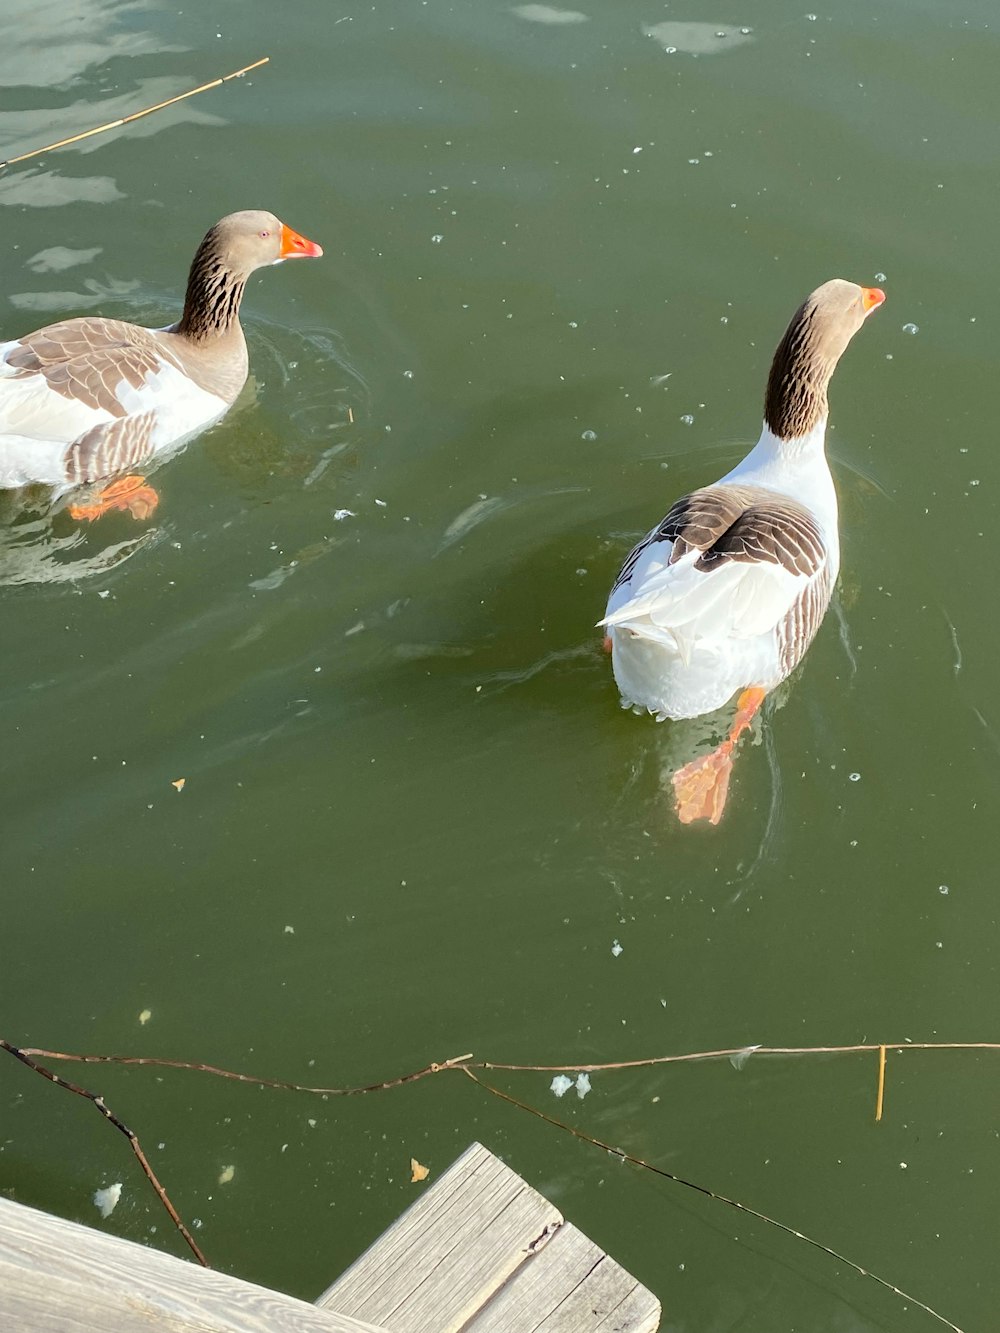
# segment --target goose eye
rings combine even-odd
[[[268,230],[262,230],[259,234],[262,239],[267,239],[270,234]]]

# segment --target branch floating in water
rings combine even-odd
[[[104,1118],[123,1134],[128,1140],[141,1169],[183,1238],[200,1264],[206,1268],[210,1267],[206,1258],[182,1220],[148,1161],[137,1135],[106,1105],[103,1096],[61,1077],[32,1058],[28,1052],[0,1038],[0,1049],[7,1051],[23,1064],[37,1073],[53,1084],[92,1102]]]
[[[726,1048],[612,1062],[576,1063],[570,1065],[502,1063],[478,1060],[470,1052],[399,1075],[363,1085],[332,1087],[312,1086],[225,1069],[208,1064],[167,1058],[103,1054],[80,1054],[18,1046],[0,1039],[0,1050],[6,1050],[52,1082],[89,1099],[128,1138],[148,1178],[194,1252],[205,1262],[142,1155],[136,1136],[106,1109],[102,1098],[64,1079],[37,1063],[38,1058],[79,1063],[107,1063],[188,1070],[258,1086],[327,1097],[361,1095],[400,1087],[446,1071],[463,1073],[486,1092],[616,1157],[762,1221],[830,1256],[904,1300],[911,1302],[954,1333],[964,1331],[947,1317],[898,1286],[814,1238],[738,1200],[716,1192],[573,1127],[479,1078],[473,1070],[513,1072],[609,1072],[747,1056],[748,1048]],[[853,1043],[844,1045],[752,1048],[753,1058],[877,1053],[879,1058],[879,1086],[876,1120],[881,1118],[886,1055],[888,1051],[956,1052],[985,1051],[1000,1053],[1000,1042],[902,1042],[896,1043]]]
[[[215,88],[232,79],[237,78],[269,62],[269,57],[264,57],[238,70],[175,96],[111,122],[106,123],[91,129],[0,162],[0,171],[9,166],[36,156],[80,141],[104,132],[119,128],[138,119],[175,104],[202,92]]]

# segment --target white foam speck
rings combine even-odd
[[[114,1210],[120,1200],[122,1189],[122,1182],[117,1182],[107,1187],[96,1190],[93,1196],[93,1202],[100,1212],[103,1219],[107,1218]]]

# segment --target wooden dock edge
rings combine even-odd
[[[21,1333],[306,1333],[655,1333],[660,1321],[660,1301],[559,1213],[558,1209],[485,1148],[476,1142],[388,1228],[313,1305],[135,1243],[0,1197],[0,1330]]]
[[[318,1305],[376,1323],[393,1333],[656,1333],[661,1315],[659,1300],[561,1215],[555,1207],[480,1143],[475,1143],[401,1215],[319,1299]]]
[[[126,1240],[0,1197],[0,1329],[18,1333],[165,1333],[317,1333],[385,1333],[375,1325],[313,1305]]]

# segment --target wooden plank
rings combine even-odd
[[[655,1333],[660,1321],[660,1304],[655,1297],[573,1225],[566,1223],[529,1261],[521,1267],[489,1303],[467,1326],[467,1333],[579,1333],[583,1330],[604,1333]]]
[[[547,1229],[557,1228],[563,1221],[557,1209],[478,1143],[473,1145],[319,1298],[318,1305],[380,1324],[392,1333],[457,1333],[497,1290],[529,1258]]]
[[[384,1333],[376,1327],[312,1305],[140,1245],[0,1198],[0,1329],[29,1333],[218,1333]]]

